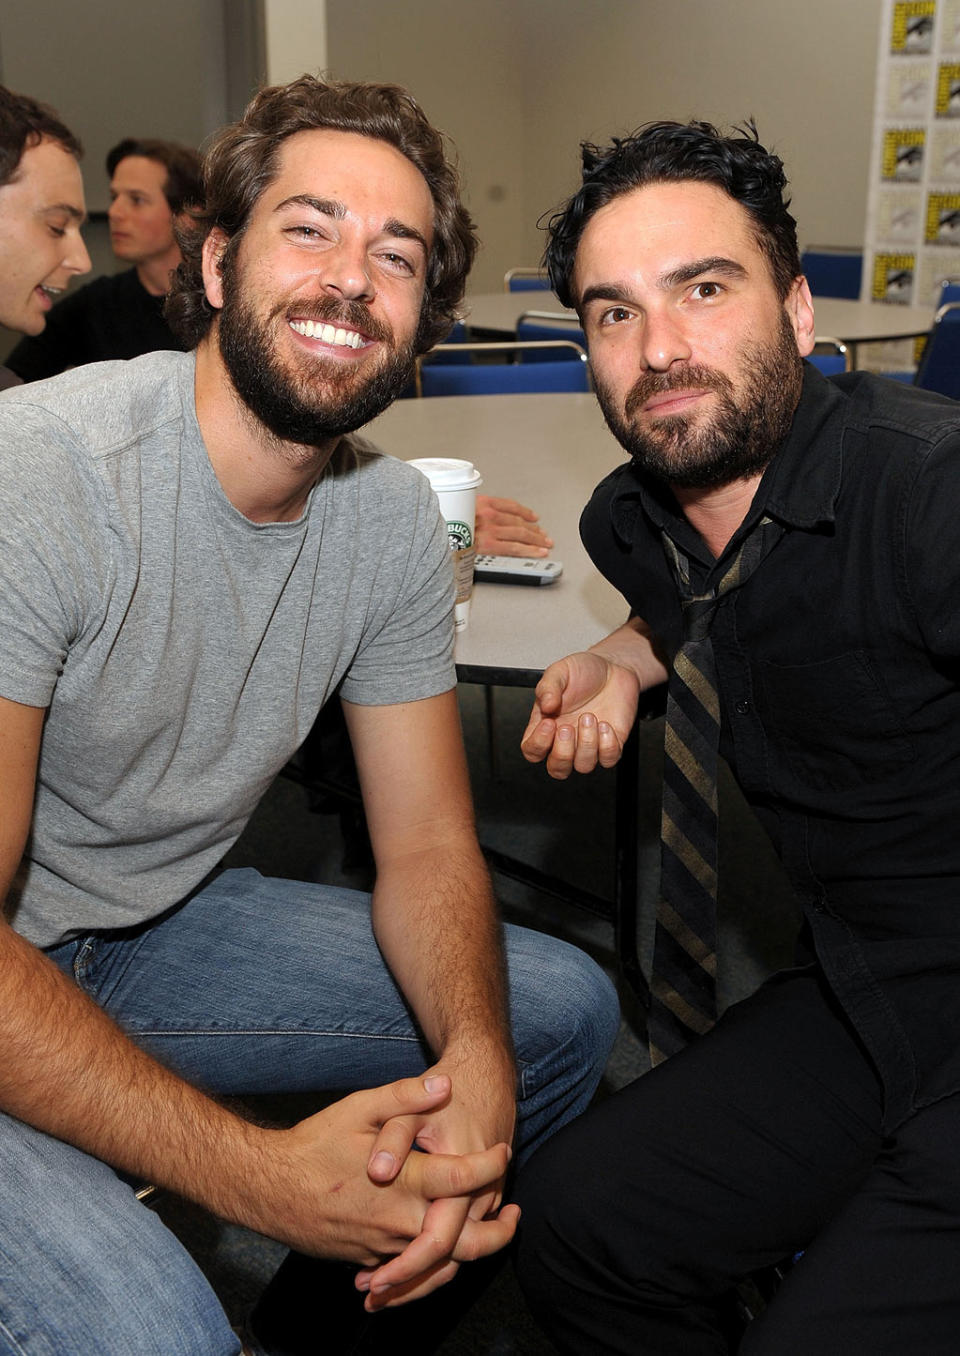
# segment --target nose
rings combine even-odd
[[[92,266],[90,257],[84,240],[79,230],[68,231],[66,239],[66,246],[61,265],[72,274],[84,274],[90,271]]]
[[[375,295],[375,289],[368,268],[366,253],[360,246],[341,241],[338,245],[325,253],[320,269],[321,281],[325,291],[333,293],[347,300],[371,301]]]
[[[115,221],[120,216],[121,212],[120,199],[118,198],[112,201],[108,210],[108,220],[111,222]]]
[[[692,355],[692,348],[679,319],[673,311],[667,308],[650,308],[645,315],[641,341],[641,354],[646,369],[666,372],[675,362],[689,362]]]

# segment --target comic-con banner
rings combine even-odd
[[[932,315],[944,278],[960,278],[960,0],[885,0],[878,59],[872,155],[869,183],[862,298],[886,305],[930,305]],[[910,344],[874,346],[879,366],[903,366],[915,357]]]

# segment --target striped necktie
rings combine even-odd
[[[669,678],[664,747],[664,778],[661,829],[661,878],[655,935],[648,1034],[652,1064],[660,1063],[716,1023],[717,847],[717,773],[720,721],[715,661],[709,630],[721,596],[743,584],[784,534],[783,526],[764,516],[746,538],[716,586],[702,595],[692,593],[688,560],[665,532],[662,541],[680,592],[684,634]]]

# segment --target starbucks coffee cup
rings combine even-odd
[[[473,581],[475,550],[474,544],[477,490],[484,482],[474,466],[470,461],[448,458],[419,458],[409,462],[427,477],[438,498],[441,513],[447,523],[448,541],[453,557],[456,586],[455,626],[458,631],[467,625]]]

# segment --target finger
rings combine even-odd
[[[478,532],[477,542],[478,550],[482,553],[513,558],[542,558],[548,554],[549,547],[542,538],[528,541],[518,538],[514,540],[502,536]]]
[[[458,1199],[434,1201],[424,1215],[421,1230],[396,1256],[374,1271],[369,1283],[369,1290],[374,1293],[393,1285],[404,1284],[424,1276],[454,1260],[453,1254],[467,1221],[468,1200]]]
[[[621,742],[613,728],[606,722],[600,722],[598,728],[598,760],[601,766],[605,768],[614,767],[622,755],[623,749]]]
[[[529,762],[541,762],[549,753],[552,748],[556,733],[556,722],[552,720],[541,720],[538,708],[535,706],[521,741],[521,752]]]
[[[503,1207],[495,1217],[481,1221],[467,1220],[454,1249],[453,1258],[459,1262],[471,1262],[500,1250],[510,1242],[514,1235],[520,1218],[520,1207],[512,1203]]]
[[[497,1212],[502,1202],[502,1184],[498,1184],[498,1190],[491,1192],[478,1193],[472,1199],[468,1213],[470,1220],[481,1221]]]
[[[462,1155],[450,1155],[435,1153],[411,1155],[404,1168],[408,1175],[407,1184],[433,1202],[441,1198],[469,1196],[497,1183],[504,1175],[511,1156],[510,1147],[503,1142],[484,1150]],[[467,1205],[463,1205],[463,1213],[466,1214]]]
[[[364,1306],[367,1311],[372,1313],[384,1309],[398,1307],[426,1296],[454,1278],[459,1270],[459,1262],[449,1261],[411,1281],[400,1284],[387,1286],[378,1293],[368,1293]]]
[[[390,1084],[353,1094],[353,1098],[364,1105],[372,1125],[379,1127],[395,1117],[430,1111],[443,1104],[449,1096],[451,1084],[448,1075],[434,1073],[424,1077],[398,1080]]]
[[[574,769],[579,773],[588,773],[594,770],[597,764],[599,738],[597,718],[592,712],[585,712],[579,718],[577,728],[576,750],[574,758]]]
[[[558,663],[549,667],[541,677],[535,689],[535,698],[543,716],[554,716],[560,713],[564,693],[568,684],[568,672],[564,664]]]
[[[576,732],[574,727],[568,724],[557,724],[554,744],[547,758],[546,767],[548,773],[553,779],[566,780],[573,769],[576,750]]]
[[[503,1207],[496,1218],[480,1222],[468,1221],[464,1224],[451,1258],[436,1256],[426,1230],[400,1254],[379,1267],[358,1273],[356,1284],[358,1289],[367,1290],[374,1302],[380,1308],[387,1299],[405,1300],[416,1297],[408,1290],[411,1285],[427,1280],[431,1289],[444,1282],[436,1279],[440,1270],[457,1263],[475,1261],[502,1249],[512,1240],[520,1217],[520,1206],[512,1204]],[[418,1289],[417,1294],[429,1292]]]
[[[529,522],[538,522],[538,514],[530,508],[510,498],[495,497],[487,496],[486,501],[487,506],[497,512],[504,513],[519,517]]]
[[[393,1180],[401,1168],[412,1148],[423,1122],[422,1117],[398,1117],[390,1119],[383,1124],[373,1144],[367,1166],[368,1175],[373,1182],[385,1183]]]

